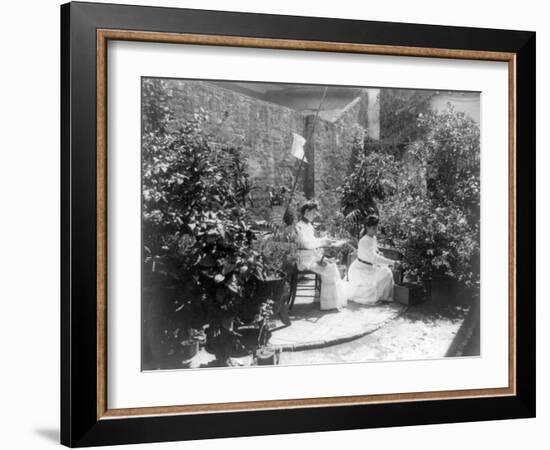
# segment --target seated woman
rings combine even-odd
[[[347,292],[349,301],[364,304],[373,304],[380,300],[393,300],[393,277],[392,272],[389,266],[393,265],[396,261],[383,257],[378,250],[376,236],[379,220],[377,216],[372,215],[367,217],[363,231],[364,234],[360,240],[358,245],[357,258],[350,266],[348,274],[349,279]]]
[[[318,212],[318,205],[314,202],[309,202],[301,207],[301,219],[295,226],[298,249],[297,256],[297,267],[299,271],[308,270],[320,275],[321,281],[320,310],[338,309],[343,308],[346,303],[344,282],[341,278],[337,265],[329,260],[323,258],[322,251],[322,247],[330,245],[332,241],[328,238],[319,238],[315,237],[315,233],[312,223]]]

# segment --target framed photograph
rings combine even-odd
[[[61,189],[62,214],[61,347],[61,442],[70,447],[535,417],[535,32],[84,3],[61,6]]]

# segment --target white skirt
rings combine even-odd
[[[301,251],[298,260],[298,270],[308,270],[320,275],[321,281],[320,310],[324,310],[339,309],[345,307],[347,303],[346,289],[346,285],[345,281],[341,279],[339,270],[335,263],[325,263],[325,265],[320,265],[317,261],[317,256],[314,252],[306,251]]]
[[[391,269],[387,266],[369,265],[356,260],[351,265],[349,269],[348,276],[347,296],[349,301],[364,304],[373,304],[380,300],[385,300],[389,301],[393,300],[393,277]]]

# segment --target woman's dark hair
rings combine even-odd
[[[369,227],[376,226],[379,224],[379,217],[375,215],[369,215],[365,220],[365,227]]]
[[[309,211],[318,209],[318,205],[317,203],[313,201],[309,201],[302,205],[300,212],[302,217],[304,217],[305,213]]]

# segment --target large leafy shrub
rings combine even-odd
[[[344,224],[346,228],[353,236],[358,237],[364,218],[370,214],[378,214],[378,202],[382,201],[395,193],[398,184],[399,164],[393,155],[383,152],[382,148],[367,137],[364,145],[359,148],[353,155],[353,164],[340,189],[341,198],[340,198]]]
[[[422,136],[409,146],[408,153],[426,166],[427,172],[427,185],[430,196],[440,204],[455,204],[466,213],[470,222],[475,225],[479,220],[480,194],[480,134],[478,125],[469,117],[462,113],[457,111],[449,104],[447,109],[440,112],[430,112],[419,115],[417,121],[418,127],[422,132]]]
[[[429,280],[439,275],[449,275],[467,286],[472,286],[479,281],[479,243],[476,231],[469,223],[463,210],[456,205],[450,203],[444,206],[425,196],[403,193],[384,205],[381,217],[386,237],[386,243],[403,251],[403,268],[407,281]]]
[[[369,211],[379,213],[386,243],[401,248],[404,253],[403,265],[407,277],[411,280],[427,280],[439,274],[452,276],[468,287],[479,283],[479,195],[480,191],[479,168],[479,128],[473,120],[450,107],[442,112],[429,111],[418,114],[411,141],[402,159],[392,156],[381,144],[376,152],[365,152],[359,156],[344,184],[341,202],[346,221],[356,230],[360,229],[362,220]]]
[[[251,308],[260,315],[269,314],[269,307],[255,304],[254,292],[259,282],[269,276],[270,270],[264,266],[264,257],[253,248],[254,232],[248,222],[244,206],[251,188],[245,164],[239,150],[234,148],[213,148],[203,130],[203,122],[209,118],[202,112],[198,112],[179,128],[157,124],[156,129],[144,127],[142,151],[142,194],[144,277],[144,293],[151,298],[160,295],[161,290],[149,287],[172,285],[170,293],[171,310],[175,313],[184,312],[181,319],[194,324],[208,323],[213,331],[222,327],[228,318],[237,318],[246,308],[249,317]],[[161,121],[171,118],[162,103],[144,102],[144,122],[149,123],[150,116]],[[164,86],[156,84],[149,89],[165,92]]]

